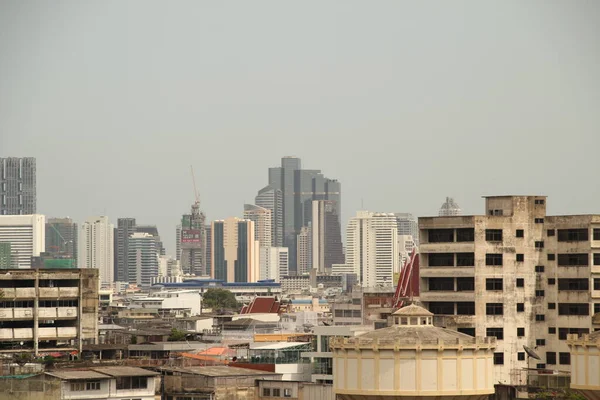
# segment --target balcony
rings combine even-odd
[[[14,328],[13,331],[13,338],[16,339],[32,339],[33,337],[33,328]]]
[[[55,308],[45,307],[41,307],[39,308],[38,309],[38,317],[41,318],[56,318],[57,316],[57,309]]]
[[[15,290],[14,298],[28,298],[32,299],[35,298],[35,288],[32,287],[28,288],[30,287],[26,288],[17,288],[13,289]],[[5,298],[7,298],[6,294],[5,293]]]
[[[422,243],[419,247],[420,253],[471,253],[475,251],[475,246],[474,242],[438,242],[434,243]]]
[[[39,287],[39,298],[53,298],[78,297],[79,293],[79,287]]]
[[[78,297],[79,295],[79,288],[77,287],[60,287],[59,290],[59,297],[63,298],[68,297]]]
[[[443,302],[445,301],[460,302],[475,301],[475,291],[425,291],[420,293],[420,300],[424,302]]]
[[[33,319],[33,309],[31,308],[14,308],[13,311],[13,318],[16,319]]]
[[[77,336],[77,327],[58,327],[60,328],[52,327],[44,327],[38,329],[38,335],[39,339],[65,338],[71,338]]]
[[[57,309],[58,313],[58,318],[76,318],[78,314],[78,310],[77,307],[61,307]]]
[[[421,278],[438,277],[475,277],[475,267],[449,267],[422,267],[419,271]]]

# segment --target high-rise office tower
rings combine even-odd
[[[178,224],[176,227],[176,260],[180,260],[181,258],[181,234],[182,228],[181,224]]]
[[[156,225],[136,225],[135,228],[135,232],[142,233],[147,233],[152,236],[156,239],[159,251],[159,255],[166,255],[166,252],[163,243],[159,234],[158,229]]]
[[[272,219],[271,210],[258,206],[245,203],[243,217],[254,222],[255,234],[255,239],[259,241],[261,247],[272,247]]]
[[[346,262],[349,271],[356,273],[360,282],[363,287],[388,286],[393,285],[394,274],[399,272],[400,256],[399,258],[397,231],[397,223],[395,215],[391,213],[374,213],[366,211],[360,211],[349,221],[347,229]]]
[[[206,239],[205,252],[206,268],[205,275],[211,276],[212,272],[212,225],[208,223],[205,227],[205,237]]]
[[[276,190],[281,190],[283,202],[283,245],[289,249],[290,265],[290,273],[294,275],[297,271],[297,240],[302,227],[308,226],[312,221],[312,200],[330,200],[334,202],[339,215],[341,208],[341,186],[338,181],[324,177],[320,170],[302,170],[300,158],[292,157],[284,157],[281,161],[281,167],[269,168],[269,186]]]
[[[312,240],[311,225],[301,228],[297,238],[297,274],[304,274],[309,273],[312,268]]]
[[[157,277],[159,273],[159,264],[160,250],[158,238],[146,232],[135,232],[130,237],[128,243],[128,263],[129,267],[128,276],[128,282],[143,286],[151,286],[152,282],[152,278]]]
[[[32,262],[32,257],[38,257],[41,253],[45,251],[45,215],[33,214],[35,215],[6,215],[0,216],[0,243],[3,243],[4,262],[11,262],[10,268],[31,268]],[[10,252],[10,257],[7,252]]]
[[[411,235],[414,241],[417,247],[419,242],[418,240],[419,232],[417,219],[413,215],[409,213],[394,213],[397,219],[398,225],[398,235]]]
[[[135,232],[136,226],[136,222],[135,218],[119,218],[117,221],[115,244],[114,250],[116,254],[115,281],[124,282],[129,282],[129,277],[128,256],[129,258],[128,244],[130,236]]]
[[[49,218],[46,223],[45,230],[45,250],[51,257],[58,258],[66,258],[76,260],[78,259],[78,228],[77,224],[73,222],[71,218]]]
[[[21,158],[12,157],[8,158],[0,158],[0,215],[27,215],[36,214],[36,159],[32,157]]]
[[[254,239],[254,222],[250,220],[241,219],[233,217],[225,220],[212,221],[212,266],[211,277],[228,282],[256,282],[259,278],[260,271],[259,242]]]
[[[269,185],[259,191],[255,199],[255,203],[257,206],[265,208],[271,211],[271,234],[272,238],[271,245],[273,247],[279,247],[283,246],[283,195],[281,189],[275,189]]]
[[[330,200],[314,200],[312,203],[312,247],[312,268],[322,273],[331,273],[331,268],[333,264],[343,264],[345,260],[343,252],[343,248],[340,229],[340,222],[335,202]]]
[[[444,202],[440,208],[438,215],[441,216],[457,216],[462,215],[462,211],[458,204],[456,203],[454,199],[450,197],[446,197],[446,201]]]
[[[83,224],[80,232],[78,257],[80,258],[78,264],[80,268],[94,268],[99,270],[99,275],[101,283],[110,284],[114,281],[114,226],[105,215],[97,217],[89,217]]]
[[[513,372],[528,368],[558,369],[569,372],[571,361],[566,340],[568,334],[586,334],[594,331],[593,315],[600,311],[600,215],[546,215],[546,196],[494,196],[485,198],[484,214],[471,216],[418,218],[421,237],[420,254],[420,299],[431,312],[435,313],[440,325],[474,336],[496,336],[497,342],[494,357],[494,380],[507,385],[520,385],[521,377]],[[523,349],[524,345],[534,348],[541,360],[530,359]]]
[[[205,248],[206,244],[205,215],[200,210],[198,200],[192,206],[190,214],[186,214],[182,216],[181,225],[181,233],[180,248],[181,254],[180,258],[181,262],[181,266],[184,274],[189,274],[201,276],[206,274],[206,252]]]

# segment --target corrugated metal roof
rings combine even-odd
[[[277,373],[243,368],[220,366],[203,366],[201,367],[171,368],[163,368],[164,370],[190,374],[207,376],[212,377],[241,376],[273,375],[281,375]]]
[[[278,350],[291,348],[301,346],[305,346],[310,343],[302,342],[274,342],[276,343],[272,343],[264,344],[252,347],[252,350]]]
[[[159,375],[159,373],[141,368],[135,367],[117,366],[112,367],[108,367],[92,368],[92,370],[103,374],[115,377],[120,376],[150,376]]]
[[[46,374],[60,379],[67,380],[72,380],[95,379],[108,379],[110,376],[91,370],[73,370],[65,369],[63,370],[54,371],[50,372],[46,372]]]

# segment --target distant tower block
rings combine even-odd
[[[446,197],[446,201],[442,205],[439,211],[439,216],[457,216],[462,215],[462,211],[459,205],[455,202],[453,198],[449,197]]]

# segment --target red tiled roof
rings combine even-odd
[[[280,302],[274,297],[255,297],[249,305],[243,307],[240,313],[242,314],[259,313],[279,313],[280,309]]]

